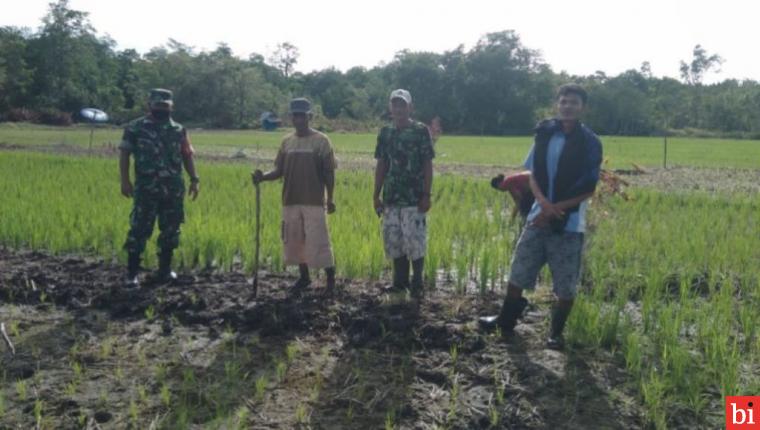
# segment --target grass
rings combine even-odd
[[[436,144],[436,163],[457,164],[518,166],[524,161],[532,141],[529,136],[492,137],[488,136],[451,136],[443,135]],[[668,138],[668,166],[760,168],[760,141],[745,140],[685,138]],[[242,150],[248,155],[272,159],[286,131],[269,132],[229,130],[191,130],[191,139],[196,150],[201,154],[233,155]],[[49,127],[25,124],[0,123],[0,143],[27,146],[53,145],[62,144],[84,148],[89,147],[89,127]],[[636,137],[602,136],[605,158],[610,159],[610,168],[631,168],[631,162],[646,166],[659,167],[663,162],[663,141],[661,137]],[[376,134],[332,133],[330,137],[339,159],[372,161],[376,140]],[[108,127],[96,130],[93,146],[99,148],[106,146],[117,147],[121,139],[122,129]]]

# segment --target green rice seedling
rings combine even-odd
[[[489,416],[489,421],[491,428],[495,428],[499,425],[501,418],[499,411],[494,405],[490,405],[489,408],[488,412]]]
[[[166,378],[168,370],[166,363],[160,362],[154,366],[154,370],[153,374],[155,379],[160,382],[164,382]]]
[[[77,382],[72,381],[67,384],[64,389],[64,392],[67,396],[72,397],[76,394],[78,386]]]
[[[458,359],[458,349],[457,344],[452,344],[450,347],[450,356],[451,362],[453,366],[456,366]]]
[[[27,399],[27,384],[25,380],[20,380],[16,382],[15,386],[18,399],[23,402]]]
[[[36,428],[41,428],[41,424],[43,419],[44,403],[41,399],[37,398],[35,401],[33,410],[36,424]]]
[[[255,384],[255,388],[254,401],[259,402],[263,400],[268,384],[268,378],[265,373],[257,378]]]
[[[138,384],[136,388],[138,395],[138,399],[140,403],[140,404],[145,405],[148,403],[148,394],[147,389],[144,385],[140,384]]]
[[[287,345],[285,350],[286,354],[286,362],[288,365],[292,364],[296,357],[299,351],[299,347],[297,343],[296,342],[292,342]]]
[[[101,342],[100,347],[100,359],[105,360],[113,354],[114,350],[115,342],[115,338],[112,336],[108,336]]]
[[[308,412],[307,407],[304,403],[299,403],[296,408],[295,415],[295,420],[297,424],[301,425],[305,425],[309,423],[310,417]]]
[[[87,412],[82,408],[80,408],[79,413],[77,417],[77,422],[80,428],[85,428],[86,424],[87,424],[88,416]]]
[[[278,361],[275,368],[275,371],[278,383],[282,383],[284,381],[288,366],[286,362],[284,361]]]
[[[133,399],[131,399],[128,408],[128,414],[130,422],[132,428],[138,428],[139,423],[139,408],[137,402]]]
[[[394,430],[396,427],[396,413],[395,408],[390,408],[386,413],[384,426],[385,430]]]
[[[168,409],[171,405],[171,393],[169,388],[167,384],[165,382],[161,384],[160,392],[160,396],[162,404]]]
[[[123,367],[119,364],[114,371],[114,376],[117,382],[123,382],[125,376],[124,373]]]
[[[449,391],[449,402],[447,416],[447,422],[451,422],[455,418],[458,410],[460,387],[461,389],[459,380],[458,375],[453,375],[451,379],[452,379],[452,383],[451,387]]]

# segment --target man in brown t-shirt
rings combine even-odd
[[[275,170],[265,173],[257,169],[252,175],[254,184],[283,178],[284,182],[282,191],[283,213],[281,236],[283,243],[285,265],[299,265],[300,277],[293,288],[301,289],[311,285],[309,268],[320,269],[324,268],[327,276],[327,289],[331,292],[335,284],[335,274],[334,259],[327,226],[326,213],[332,214],[336,209],[333,199],[335,160],[334,153],[329,139],[326,135],[310,128],[309,123],[312,114],[310,101],[303,98],[295,98],[290,103],[290,115],[295,131],[284,138],[275,161]]]

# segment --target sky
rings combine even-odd
[[[726,60],[718,72],[705,76],[705,82],[715,82],[730,78],[760,80],[760,61],[755,42],[760,39],[760,27],[756,21],[760,11],[760,2],[733,0],[712,1],[696,0],[579,0],[573,1],[515,0],[427,0],[341,1],[337,0],[243,1],[221,0],[207,1],[149,0],[70,0],[70,8],[89,12],[90,21],[99,34],[113,37],[119,49],[131,48],[143,53],[173,38],[200,51],[212,50],[222,42],[226,42],[237,56],[245,57],[254,52],[268,57],[279,43],[288,41],[299,48],[300,56],[296,70],[304,72],[331,67],[346,70],[354,66],[370,67],[392,60],[395,53],[401,50],[443,52],[461,45],[470,48],[486,33],[510,29],[517,32],[525,46],[538,51],[555,72],[565,71],[571,74],[588,75],[600,70],[611,76],[632,68],[638,69],[643,61],[649,61],[653,75],[679,77],[679,60],[690,60],[694,45],[701,44],[710,54],[717,53]],[[0,0],[0,25],[38,28],[51,0]]]

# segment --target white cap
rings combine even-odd
[[[401,99],[405,101],[407,105],[411,105],[412,103],[412,99],[411,95],[408,90],[402,89],[396,89],[391,92],[389,100],[393,101],[393,99],[397,98]]]

